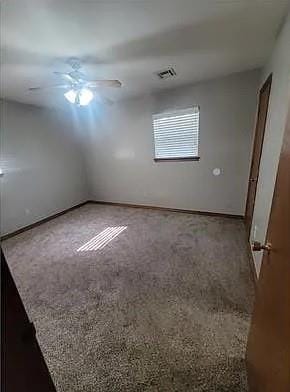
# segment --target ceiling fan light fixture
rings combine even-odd
[[[70,90],[65,93],[64,94],[65,98],[71,103],[74,104],[76,100],[77,95],[77,91],[76,91],[72,89]]]
[[[90,89],[86,88],[82,88],[78,90],[71,89],[64,94],[65,97],[70,103],[79,105],[80,106],[86,106],[90,103],[94,96],[93,92]]]
[[[81,106],[85,106],[89,104],[93,98],[94,97],[93,93],[90,89],[84,88],[83,88],[79,91],[78,95],[79,105]]]

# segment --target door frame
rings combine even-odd
[[[290,207],[290,175],[289,171],[290,149],[290,100],[288,106],[288,112],[278,164],[269,220],[264,245],[256,250],[263,252],[260,274],[256,292],[254,310],[252,316],[247,345],[246,357],[249,391],[254,392],[270,392],[274,391],[285,392],[290,390],[290,313],[289,309],[290,297],[290,249],[289,245],[290,223],[289,217]]]
[[[267,122],[269,105],[269,101],[271,92],[272,80],[272,72],[266,79],[259,91],[259,96],[257,112],[256,119],[255,128],[254,141],[252,150],[251,163],[248,181],[247,196],[246,200],[245,213],[245,219],[246,227],[248,235],[248,239],[250,236],[251,230],[254,211],[254,207],[249,221],[247,223],[247,212],[249,207],[252,172],[254,164],[254,160],[255,156],[256,148],[258,141],[258,129],[259,123],[258,123],[261,110],[261,96],[265,89],[270,86],[269,91],[269,95],[268,99],[267,110],[265,120],[265,124],[264,128],[262,132],[262,136],[261,147],[258,158],[258,174],[255,183],[254,195],[253,202],[253,206],[255,206],[256,196],[260,169],[260,165],[263,148],[265,132]]]
[[[24,392],[56,392],[55,387],[48,368],[37,340],[35,327],[30,321],[12,276],[3,252],[0,246],[1,276],[1,368],[1,376],[0,389],[7,392],[23,391]]]

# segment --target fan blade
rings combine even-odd
[[[56,71],[52,72],[56,75],[61,77],[71,83],[75,83],[76,81],[76,79],[72,77],[69,73],[65,73]]]
[[[69,85],[53,85],[49,86],[35,87],[28,88],[30,89],[27,90],[31,91],[34,91],[46,89],[57,88],[64,89],[71,88],[71,86]]]
[[[113,105],[114,103],[114,101],[108,98],[104,97],[103,96],[102,100],[104,104],[109,105]]]
[[[92,81],[88,81],[86,85],[89,87],[94,88],[111,87],[118,88],[122,86],[121,82],[118,80],[96,80]]]
[[[77,70],[78,71],[73,71],[68,74],[68,75],[76,81],[79,81],[86,82],[87,80],[86,76],[81,72]]]
[[[99,94],[95,94],[95,97],[97,101],[101,104],[110,105],[110,106],[114,104],[114,103],[115,102],[110,99],[106,97],[100,96]]]

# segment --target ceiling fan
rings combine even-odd
[[[29,88],[29,91],[34,91],[46,89],[63,89],[67,91],[64,94],[65,98],[70,102],[79,106],[85,106],[89,104],[94,97],[94,93],[93,91],[99,88],[104,88],[108,87],[113,88],[119,88],[123,84],[118,80],[88,80],[84,74],[80,71],[81,65],[80,61],[75,58],[71,58],[66,62],[72,67],[72,71],[66,73],[54,71],[53,73],[58,76],[63,80],[63,84],[57,84],[48,86],[38,87],[33,87]],[[110,101],[106,99],[108,103]]]

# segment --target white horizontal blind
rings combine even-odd
[[[198,157],[199,129],[199,107],[197,106],[191,108],[172,112],[153,115],[154,140],[155,148],[155,159],[161,159],[186,158],[191,158]]]

